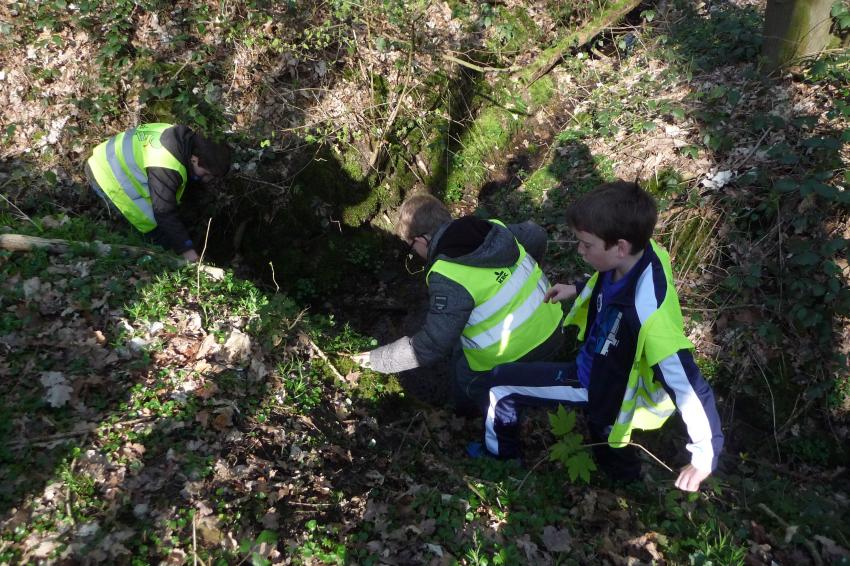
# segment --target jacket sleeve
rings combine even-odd
[[[429,309],[424,323],[421,329],[411,337],[404,337],[370,352],[371,369],[381,373],[394,373],[422,366],[428,366],[450,356],[462,333],[474,305],[473,299],[463,287],[439,274],[432,273],[429,282]]]
[[[194,247],[187,230],[178,216],[176,194],[182,181],[180,174],[173,170],[156,167],[151,167],[146,170],[154,215],[157,222],[156,234],[153,235],[156,242],[178,253],[182,253]]]
[[[662,360],[653,367],[655,378],[664,385],[665,389],[671,396],[679,411],[686,426],[690,442],[686,447],[691,454],[691,464],[698,469],[704,471],[715,471],[718,457],[722,450],[724,442],[714,396],[712,389],[702,376],[689,349],[684,349]]]
[[[535,261],[540,265],[545,257],[546,252],[548,236],[545,229],[532,221],[527,221],[519,224],[512,224],[507,226],[509,230],[513,233],[515,237],[527,252],[531,254]]]

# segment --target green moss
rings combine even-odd
[[[551,99],[554,93],[554,82],[552,78],[547,75],[538,80],[530,87],[529,91],[531,102],[534,107],[540,107],[546,105]]]
[[[364,371],[360,376],[357,387],[357,394],[360,399],[371,401],[377,401],[389,396],[395,396],[404,397],[404,390],[396,376],[392,375],[384,375],[369,371]]]
[[[536,200],[538,200],[550,190],[559,184],[559,180],[556,175],[552,172],[551,168],[547,166],[537,170],[525,181],[524,186],[526,193]]]
[[[452,169],[447,177],[445,198],[449,201],[459,201],[468,189],[478,188],[486,179],[488,174],[487,161],[492,159],[497,152],[504,149],[521,124],[519,116],[501,107],[492,106],[483,110],[472,126],[461,139],[461,148],[452,158]]]
[[[366,181],[365,169],[362,163],[362,158],[358,151],[353,146],[347,146],[346,151],[342,152],[340,165],[343,172],[353,181],[359,183]]]

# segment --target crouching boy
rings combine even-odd
[[[563,324],[577,326],[582,343],[576,361],[565,363],[511,363],[493,368],[485,415],[485,447],[490,454],[502,458],[516,458],[520,452],[518,410],[522,406],[555,406],[565,404],[584,407],[592,443],[598,467],[614,480],[629,481],[639,479],[640,467],[636,447],[628,445],[632,429],[657,429],[678,409],[685,423],[690,440],[686,447],[691,454],[691,463],[682,470],[675,485],[684,491],[696,491],[715,468],[724,441],[712,391],[701,375],[692,356],[693,345],[684,337],[682,316],[667,252],[651,239],[658,215],[654,199],[636,184],[620,181],[601,185],[583,197],[567,210],[567,221],[578,241],[578,254],[597,271],[587,281],[574,285],[556,284],[547,291],[546,300],[553,303],[577,297]]]

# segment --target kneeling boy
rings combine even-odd
[[[615,480],[630,481],[639,478],[640,466],[635,447],[628,445],[632,429],[657,429],[678,409],[685,423],[690,440],[691,463],[682,470],[675,485],[685,491],[697,491],[701,482],[714,470],[724,442],[712,390],[700,374],[692,356],[693,344],[684,336],[682,316],[667,252],[651,239],[657,218],[655,199],[636,184],[620,181],[601,185],[583,197],[567,210],[567,220],[578,241],[578,254],[597,271],[588,281],[574,285],[554,284],[545,297],[551,303],[578,296],[563,325],[576,325],[583,344],[574,363],[511,363],[493,368],[485,415],[485,446],[489,453],[500,458],[516,458],[520,453],[518,411],[519,406],[552,406],[567,404],[585,407],[592,443],[601,443],[592,450],[600,468]]]

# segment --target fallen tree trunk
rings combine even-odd
[[[581,29],[575,31],[558,41],[556,45],[542,52],[537,62],[531,65],[529,71],[531,77],[526,81],[529,86],[551,71],[571,49],[582,47],[602,32],[620,20],[626,15],[640,5],[642,0],[618,0],[589,22],[583,25]]]
[[[106,244],[98,241],[90,242],[79,242],[60,239],[51,239],[18,234],[0,234],[0,249],[16,252],[25,252],[42,249],[54,254],[67,254],[75,247],[82,247],[91,250],[99,256],[108,255],[114,251],[118,251],[128,257],[138,257],[146,255],[166,257],[176,268],[192,263],[181,257],[169,256],[144,248],[134,246],[113,244]],[[223,269],[205,265],[200,265],[200,269],[215,279],[222,279],[224,275]]]

